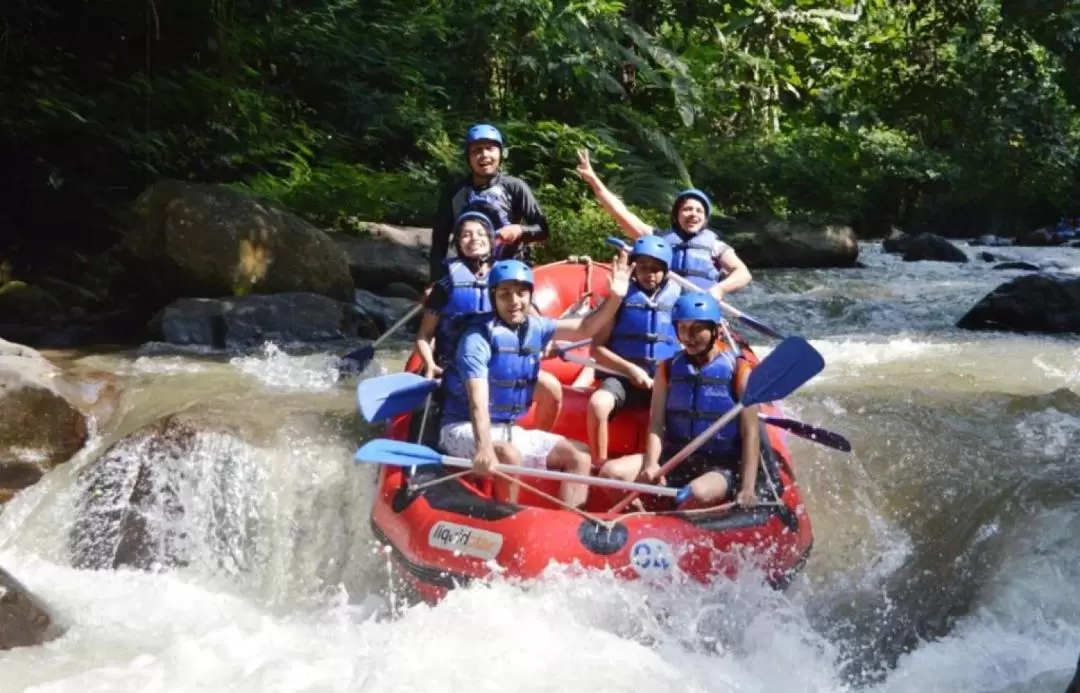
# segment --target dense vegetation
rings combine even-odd
[[[755,213],[849,222],[864,236],[882,232],[890,224],[954,234],[1013,233],[1075,213],[1080,101],[1080,11],[1063,0],[501,0],[483,3],[461,0],[12,0],[0,13],[0,235],[26,248],[44,244],[93,249],[110,244],[130,202],[149,182],[163,177],[232,183],[256,191],[328,227],[348,227],[357,219],[429,224],[439,185],[462,170],[461,135],[472,121],[494,121],[510,142],[509,169],[533,184],[559,232],[552,252],[585,248],[582,232],[601,216],[573,173],[575,147],[587,146],[612,188],[661,217],[674,191],[690,182],[714,193],[727,215]]]

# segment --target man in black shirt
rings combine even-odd
[[[433,231],[430,258],[430,278],[433,283],[446,274],[445,260],[455,219],[468,209],[481,211],[489,215],[497,229],[494,259],[517,259],[528,262],[531,256],[529,244],[545,241],[548,236],[547,221],[531,189],[524,181],[500,172],[504,149],[503,137],[495,127],[487,124],[479,124],[470,128],[465,139],[465,153],[470,172],[468,176],[445,189],[439,202]]]

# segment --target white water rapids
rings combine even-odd
[[[846,434],[856,449],[848,456],[793,438],[791,443],[817,541],[806,572],[784,593],[773,592],[748,573],[734,583],[659,588],[555,570],[539,583],[520,586],[501,581],[456,591],[439,606],[404,606],[391,594],[386,555],[373,542],[368,522],[374,470],[354,465],[351,454],[367,431],[354,421],[353,379],[337,382],[334,352],[291,356],[272,345],[247,356],[183,353],[152,344],[134,352],[79,355],[81,362],[121,374],[129,393],[124,416],[87,450],[11,502],[0,515],[0,563],[53,608],[70,630],[45,646],[0,652],[0,693],[180,692],[184,691],[407,693],[729,691],[772,693],[1062,693],[1080,653],[1080,340],[964,332],[950,326],[984,294],[1019,271],[991,271],[990,264],[903,263],[866,243],[863,269],[767,272],[730,302],[783,330],[806,335],[826,358],[826,370],[787,401],[789,415]],[[274,431],[263,447],[238,446],[207,433],[198,440],[198,456],[231,461],[227,478],[213,485],[198,477],[187,490],[185,527],[195,558],[183,569],[160,573],[71,569],[66,539],[75,511],[75,472],[116,440],[163,414],[206,400],[228,411],[264,417]],[[1005,248],[991,251],[1080,273],[1080,250]],[[369,375],[399,367],[399,351],[367,371]]]

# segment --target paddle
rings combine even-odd
[[[357,386],[357,399],[358,407],[365,420],[371,423],[388,419],[412,410],[420,406],[428,395],[439,387],[439,381],[426,378],[414,373],[402,372],[362,380]]]
[[[802,337],[792,336],[783,341],[752,370],[747,382],[746,390],[738,404],[696,437],[659,469],[658,477],[665,476],[714,436],[746,407],[783,399],[824,369],[824,358]],[[619,512],[637,497],[630,493],[608,511]]]
[[[422,303],[414,307],[372,343],[343,356],[342,361],[350,364],[351,368],[361,372],[371,361],[374,357],[375,350],[391,335],[415,317],[423,308]]]
[[[758,418],[763,422],[786,430],[798,436],[834,449],[850,453],[851,444],[845,437],[837,433],[789,418],[762,415]],[[622,377],[626,376],[612,369],[606,368],[593,359],[565,353],[559,353],[560,357],[567,361],[594,368],[599,371]]]
[[[834,432],[802,422],[787,418],[762,415],[758,418],[765,423],[788,431],[795,435],[837,450],[845,452],[850,452],[852,448],[850,442],[841,434]]]
[[[784,339],[784,335],[754,317],[742,312],[723,301],[719,301],[721,308],[749,327],[765,335],[778,339]],[[672,282],[678,285],[685,290],[700,292],[704,292],[705,290],[681,276],[673,272],[669,272],[668,276]],[[622,249],[630,250],[632,246],[617,237],[610,236],[605,240],[609,244]]]
[[[443,455],[435,450],[418,444],[388,439],[374,439],[364,444],[355,454],[354,458],[357,463],[370,463],[403,467],[414,467],[440,464],[460,468],[472,468],[472,460]],[[688,486],[678,489],[549,470],[506,465],[499,465],[498,469],[506,473],[569,482],[573,482],[639,493],[644,493],[675,498],[677,503],[683,503],[690,495]]]

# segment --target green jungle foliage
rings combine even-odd
[[[429,225],[441,185],[464,171],[461,138],[470,123],[489,120],[505,132],[509,145],[507,169],[532,184],[552,221],[554,237],[546,254],[608,253],[598,240],[613,227],[574,174],[576,148],[587,147],[608,186],[661,222],[675,191],[691,183],[712,193],[722,216],[757,214],[852,223],[862,235],[880,235],[892,224],[953,235],[1012,234],[1076,213],[1080,86],[1080,8],[1063,0],[496,0],[484,3],[461,0],[12,0],[0,12],[0,236],[22,242],[101,248],[114,240],[132,200],[150,183],[163,177],[232,184],[272,199],[327,228],[352,229],[363,220]]]

